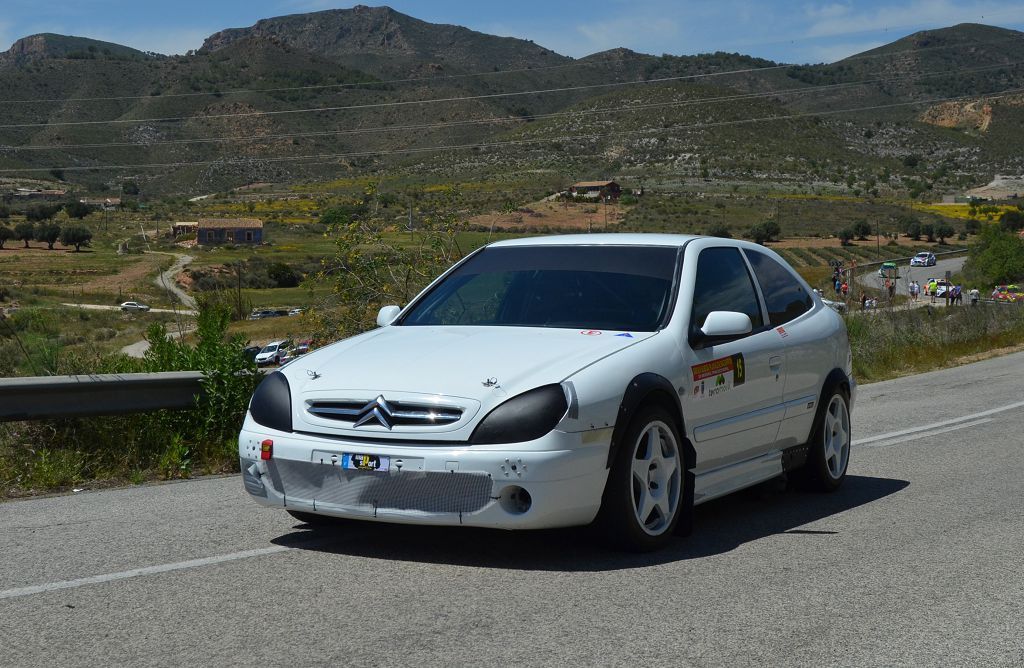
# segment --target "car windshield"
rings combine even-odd
[[[602,329],[628,331],[656,331],[661,325],[672,299],[678,249],[672,247],[625,246],[515,246],[487,248],[467,260],[415,304],[398,324],[409,326],[495,326]]]
[[[261,351],[261,353],[265,353],[274,352],[276,351],[278,347],[277,344],[271,344],[264,347]]]

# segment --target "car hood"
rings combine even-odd
[[[332,388],[373,388],[377,390],[456,395],[479,398],[493,394],[493,389],[483,384],[491,378],[510,396],[545,384],[559,382],[583,367],[647,338],[654,334],[587,330],[503,327],[435,327],[393,326],[380,329],[305,355],[303,369],[291,371],[289,381],[303,390],[315,383],[317,390]],[[320,374],[315,381],[306,370]]]
[[[654,333],[502,327],[442,327],[392,326],[381,328],[310,353],[283,369],[293,393],[293,419],[313,430],[367,435],[382,430],[364,427],[352,432],[349,426],[312,417],[305,409],[308,401],[373,400],[382,394],[388,401],[451,404],[464,409],[464,419],[445,428],[387,430],[388,436],[416,433],[448,434],[468,428],[492,408],[510,397],[539,386],[560,382],[580,369],[652,337]]]

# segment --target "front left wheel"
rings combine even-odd
[[[649,406],[639,411],[627,429],[612,466],[604,493],[598,524],[607,539],[617,546],[634,551],[649,551],[661,548],[670,541],[684,509],[684,462],[681,437],[670,413],[660,406]]]

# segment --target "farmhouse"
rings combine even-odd
[[[197,234],[199,222],[194,222],[180,221],[172,224],[171,233],[174,238],[192,234]]]
[[[577,183],[570,187],[570,193],[576,196],[581,196],[586,198],[603,199],[609,198],[614,199],[618,199],[621,193],[621,187],[615,181],[590,181]]]
[[[96,207],[104,211],[112,211],[121,206],[121,198],[83,198],[79,200],[81,203]]]
[[[197,226],[197,244],[204,245],[244,244],[256,245],[263,242],[263,223],[260,219],[240,218],[238,219],[199,219]]]

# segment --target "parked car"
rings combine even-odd
[[[278,365],[281,363],[281,359],[292,344],[290,340],[280,340],[268,343],[256,356],[255,359],[257,366]]]
[[[253,311],[248,318],[250,320],[256,320],[277,317],[287,316],[289,311],[277,309],[260,309],[262,310]]]
[[[939,279],[936,283],[935,297],[940,299],[944,299],[947,291],[949,291],[952,287],[952,283],[944,279]]]
[[[310,352],[311,346],[311,342],[307,340],[305,341],[301,341],[286,351],[282,357],[280,363],[283,365],[293,360]]]
[[[250,362],[254,362],[257,355],[261,352],[262,348],[259,346],[250,346],[245,347],[242,353],[244,358]]]
[[[910,262],[910,266],[934,266],[937,261],[934,254],[926,251],[922,251],[915,255]]]
[[[752,243],[733,239],[653,234],[598,234],[505,240],[473,252],[436,280],[403,309],[391,305],[380,309],[377,329],[311,352],[303,360],[268,375],[254,393],[238,441],[243,484],[255,502],[283,509],[314,527],[335,517],[388,522],[529,529],[600,523],[603,536],[630,550],[655,550],[689,527],[693,506],[786,473],[811,490],[834,491],[843,483],[850,455],[851,413],[856,391],[850,348],[842,317],[811,296],[811,288],[776,252]]]
[[[1018,285],[1012,284],[1008,285],[1000,285],[996,286],[993,292],[993,298],[998,301],[1002,301],[1014,303],[1020,301],[1024,301],[1024,294]]]
[[[127,301],[120,304],[120,309],[124,312],[144,312],[150,310],[150,306],[139,302],[131,301]]]
[[[300,307],[298,308],[294,308],[288,311],[288,316],[298,316],[303,314],[307,309]]]

